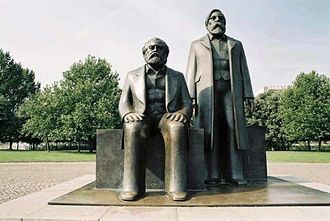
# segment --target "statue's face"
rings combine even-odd
[[[150,40],[152,41],[148,41],[144,47],[143,53],[144,59],[145,60],[147,64],[153,65],[157,65],[157,66],[166,64],[168,54],[167,53],[164,45],[162,42],[155,40]]]
[[[209,32],[213,35],[222,35],[225,33],[226,29],[225,23],[225,19],[224,15],[220,12],[218,11],[214,11],[210,16],[208,21],[207,28]]]

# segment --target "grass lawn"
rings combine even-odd
[[[15,150],[11,151],[5,150],[0,150],[0,163],[9,162],[91,162],[96,160],[96,154],[94,153],[83,152],[79,153],[78,152],[62,151],[61,152],[53,151],[49,152],[45,151],[19,151]],[[288,162],[311,163],[330,163],[330,152],[315,152],[293,151],[267,151],[267,158],[268,162]]]
[[[315,152],[295,151],[267,151],[267,161],[270,162],[290,162],[309,163],[330,163],[330,152]]]
[[[0,163],[9,162],[82,162],[95,161],[96,159],[96,154],[94,153],[83,152],[79,153],[78,152],[60,151],[62,152],[53,151],[49,152],[45,151],[19,151],[15,150],[11,151],[5,150],[0,150]]]

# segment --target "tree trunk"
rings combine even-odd
[[[89,138],[89,152],[92,153],[95,145],[96,145],[96,143],[92,137],[90,140]]]
[[[82,142],[78,141],[78,152],[80,152],[80,147],[81,143]]]
[[[311,149],[310,140],[307,141],[308,146],[308,150],[311,151]]]
[[[46,142],[45,140],[46,144],[46,149],[49,153],[50,150],[49,149],[49,144],[48,137],[46,137]]]
[[[12,150],[12,146],[13,142],[11,140],[9,143],[9,150]]]
[[[89,142],[89,152],[91,153],[93,150],[93,143],[91,139]]]
[[[321,144],[322,140],[323,139],[319,138],[318,143],[318,151],[321,151]]]
[[[17,143],[17,150],[19,150],[19,140]]]

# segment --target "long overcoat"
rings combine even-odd
[[[215,108],[219,109],[219,107],[214,107],[213,67],[212,51],[211,44],[209,37],[206,34],[205,36],[192,42],[189,54],[186,76],[185,75],[190,96],[197,100],[197,107],[195,110],[195,127],[204,129],[205,137],[205,149],[213,148],[213,142],[214,114]],[[232,108],[234,117],[233,116],[234,122],[235,138],[238,149],[248,149],[248,142],[246,122],[244,108],[244,98],[253,98],[253,93],[246,59],[243,47],[241,42],[230,37],[226,36],[227,40],[229,56],[230,72],[230,81],[233,106],[225,108]]]

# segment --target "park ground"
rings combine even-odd
[[[0,163],[19,162],[95,162],[96,157],[96,153],[70,151],[49,151],[51,152],[43,151],[27,151],[23,150],[19,151],[15,150],[10,151],[8,150],[0,150]],[[286,163],[284,162],[307,163],[330,163],[330,152],[292,151],[267,151],[267,158],[268,162],[279,162]]]
[[[37,152],[27,151],[2,151],[0,153],[0,175],[1,179],[0,186],[0,204],[13,199],[65,182],[84,175],[95,175],[95,153],[52,152],[36,151]],[[268,175],[287,175],[301,178],[310,181],[330,185],[330,178],[329,174],[330,168],[330,152],[267,152],[268,164]]]

